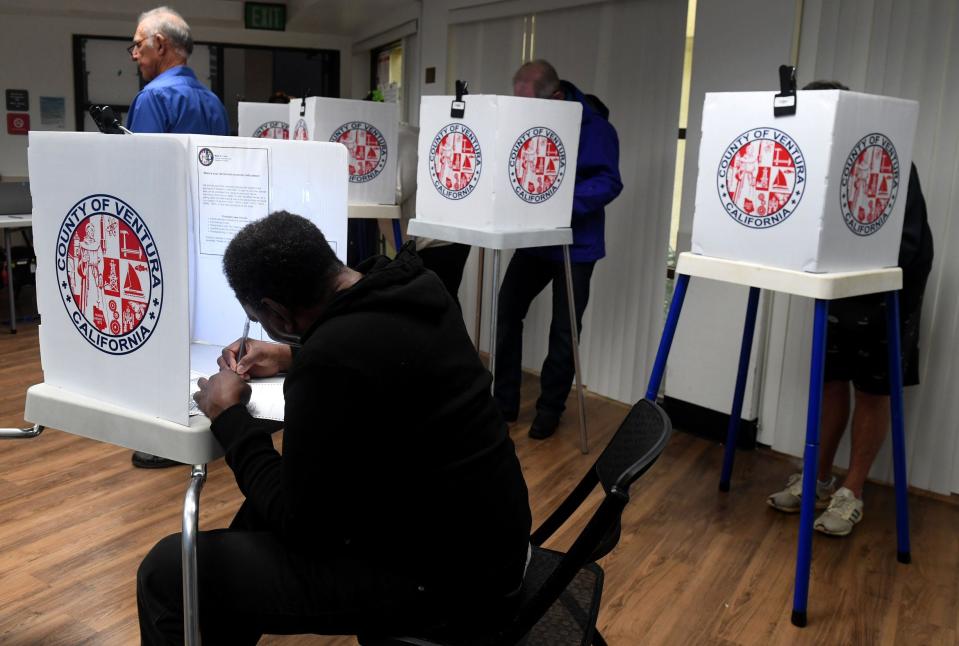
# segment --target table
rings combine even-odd
[[[4,242],[8,272],[9,309],[10,313],[10,330],[12,334],[16,334],[16,318],[15,301],[13,277],[13,270],[11,236],[13,230],[19,228],[28,228],[32,227],[32,214],[9,214],[7,215],[0,215],[0,229],[2,229],[4,234]]]
[[[456,243],[461,243],[493,251],[493,256],[491,296],[489,365],[491,374],[495,375],[495,348],[501,252],[505,249],[512,249],[559,245],[563,247],[567,296],[571,328],[577,394],[579,403],[579,417],[581,436],[581,450],[584,455],[589,451],[588,437],[585,415],[585,400],[582,384],[578,344],[578,334],[571,280],[569,246],[572,242],[572,228],[532,229],[509,231],[463,227],[447,224],[427,222],[414,218],[409,221],[407,234],[411,236],[426,237]]]
[[[690,277],[694,276],[742,285],[750,287],[736,381],[719,487],[724,493],[729,490],[760,289],[766,289],[815,299],[815,309],[803,468],[802,497],[796,567],[792,624],[806,626],[819,444],[821,401],[823,386],[828,304],[830,300],[872,293],[884,293],[886,301],[891,412],[896,497],[898,558],[901,563],[910,563],[902,382],[900,350],[898,290],[902,288],[902,271],[898,267],[863,271],[817,274],[775,268],[753,263],[709,257],[686,252],[680,254],[676,268],[677,280],[646,395],[654,402],[660,386]]]

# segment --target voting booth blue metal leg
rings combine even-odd
[[[198,597],[197,542],[199,507],[199,497],[206,478],[206,465],[194,465],[191,474],[191,481],[185,496],[182,520],[182,542],[181,547],[185,645],[190,646],[200,646]]]
[[[907,564],[911,562],[908,511],[908,500],[904,429],[904,412],[898,291],[885,293],[887,325],[888,367],[890,391],[891,426],[893,449],[897,523],[897,557],[899,562]]]
[[[585,455],[589,452],[588,434],[586,425],[585,404],[581,375],[581,367],[578,346],[579,340],[575,309],[570,256],[568,245],[563,245],[564,262],[568,307],[570,320],[572,345],[579,410],[579,417],[581,436],[581,452]]]
[[[394,243],[396,252],[398,253],[403,244],[402,237],[401,229],[400,220],[396,219],[392,219],[392,224],[394,239]]]
[[[811,560],[812,540],[818,471],[818,458],[826,341],[828,306],[828,300],[816,299],[807,410],[806,441],[804,454],[801,509],[792,619],[793,624],[801,627],[806,625],[808,594]]]
[[[676,281],[666,321],[646,392],[646,399],[655,402],[657,398],[669,353],[673,340],[686,293],[689,280],[689,275],[677,274]]]
[[[33,427],[23,428],[0,428],[0,439],[27,439],[35,437],[41,434],[45,427],[41,425],[34,425]]]
[[[724,458],[719,487],[720,491],[729,492],[731,475],[734,462],[744,396],[759,300],[760,289],[756,287],[750,287],[746,315],[742,338],[742,342],[732,407],[728,427]]]

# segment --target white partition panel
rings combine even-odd
[[[40,328],[41,360],[47,384],[186,426],[189,394],[189,336],[186,162],[180,142],[164,137],[109,136],[91,133],[33,133],[29,137],[29,163],[33,198],[38,307],[43,319]]]

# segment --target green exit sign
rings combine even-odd
[[[254,29],[284,31],[286,22],[286,6],[281,4],[250,2],[245,2],[245,27],[248,29]]]

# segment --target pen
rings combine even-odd
[[[248,316],[244,324],[243,331],[236,357],[237,365],[245,353],[248,336],[249,335],[250,321]]]

